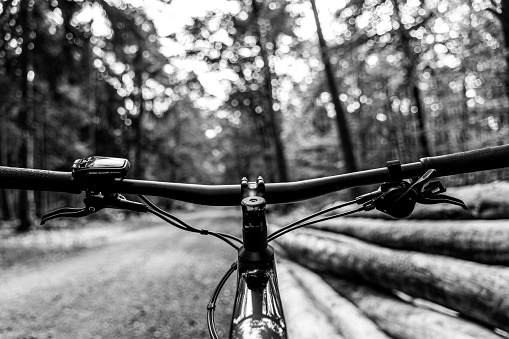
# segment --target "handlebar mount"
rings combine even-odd
[[[440,181],[431,179],[438,173],[435,169],[430,169],[421,177],[408,180],[401,179],[401,166],[398,160],[387,162],[387,167],[391,181],[382,184],[378,191],[367,194],[356,199],[358,203],[362,203],[367,211],[375,208],[395,218],[404,218],[409,216],[414,210],[416,203],[429,204],[447,203],[462,207],[464,210],[468,209],[462,200],[443,194],[446,190]]]
[[[124,178],[127,174],[130,164],[127,159],[94,156],[75,160],[72,166],[72,178],[77,181],[79,185],[83,187],[87,194],[84,199],[85,207],[81,208],[64,207],[50,212],[44,215],[41,220],[41,226],[48,220],[63,217],[81,217],[89,215],[105,208],[111,208],[135,211],[140,212],[148,212],[148,207],[144,204],[128,200],[122,195],[118,193],[114,193],[113,189],[115,182]]]

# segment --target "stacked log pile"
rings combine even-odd
[[[509,330],[509,264],[509,221],[469,222],[382,221],[371,219],[345,218],[321,224],[314,229],[303,229],[292,232],[277,239],[277,244],[283,257],[289,259],[279,264],[278,268],[284,276],[291,276],[318,309],[323,312],[340,335],[346,339],[367,338],[403,338],[408,339],[435,338],[507,338]],[[283,298],[286,289],[281,287]]]

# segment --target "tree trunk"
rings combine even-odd
[[[8,166],[8,141],[6,121],[6,110],[1,110],[0,113],[0,166]],[[11,220],[13,216],[12,207],[11,201],[12,197],[9,191],[5,189],[0,189],[0,193],[1,209],[2,213],[1,215],[3,220]]]
[[[506,79],[505,83],[506,97],[509,102],[509,0],[502,0],[501,3],[502,10],[501,17],[501,21],[503,29],[504,34],[504,38],[506,50]]]
[[[34,162],[33,124],[34,118],[33,93],[33,82],[28,79],[28,75],[31,70],[30,52],[28,46],[32,39],[30,37],[31,29],[30,29],[33,6],[29,1],[23,1],[21,7],[20,17],[21,27],[23,27],[23,41],[21,58],[21,73],[22,99],[21,107],[18,118],[18,122],[22,135],[21,144],[19,153],[20,167],[29,168],[33,168]],[[33,191],[21,190],[19,194],[18,217],[20,222],[16,230],[19,232],[27,232],[32,228],[34,221],[34,215],[35,201]]]
[[[283,143],[281,139],[281,128],[273,106],[274,102],[273,97],[272,82],[272,76],[270,68],[268,56],[265,43],[266,43],[265,38],[261,31],[259,20],[260,16],[258,4],[256,0],[252,1],[252,5],[254,17],[256,24],[257,36],[257,43],[260,48],[260,52],[264,65],[263,67],[264,71],[265,98],[267,102],[266,106],[268,118],[270,125],[269,131],[272,137],[274,143],[274,147],[278,169],[279,178],[277,179],[281,182],[285,182],[289,180],[285,153]]]
[[[466,89],[466,75],[467,73],[464,65],[461,69],[462,75],[463,73],[461,104],[460,108],[461,116],[460,123],[461,125],[459,137],[460,151],[464,151],[469,149],[468,142],[469,144],[469,108],[467,104]]]
[[[133,120],[134,134],[134,143],[135,148],[133,172],[133,177],[137,179],[144,179],[144,166],[145,166],[143,158],[144,158],[143,144],[144,134],[143,122],[144,114],[143,102],[140,100],[140,110],[137,117]]]
[[[252,123],[255,128],[256,133],[260,139],[262,150],[261,152],[264,163],[264,180],[267,182],[272,182],[277,181],[278,176],[275,169],[277,165],[273,159],[275,154],[273,147],[271,134],[267,125],[266,119],[255,112],[255,107],[254,100],[251,100],[250,108],[252,113],[250,115]],[[250,173],[249,161],[246,161],[246,155],[240,148],[236,151],[238,155],[237,160],[239,169],[241,169],[240,174],[241,172],[240,178]],[[255,176],[261,174],[255,172]]]
[[[301,266],[285,261],[283,266],[291,273],[293,277],[300,285],[303,291],[313,299],[323,313],[327,314],[331,322],[346,339],[391,339],[383,332],[369,319],[351,302],[342,297],[317,275]],[[278,265],[278,269],[282,266],[283,265]]]
[[[382,246],[395,249],[408,250],[443,255],[491,265],[500,265],[509,266],[509,228],[506,220],[498,221],[490,221],[488,225],[485,221],[438,221],[383,220],[360,218],[339,218],[341,219],[327,221],[313,226],[318,229],[350,236]]]
[[[392,295],[359,283],[335,278],[329,276],[325,279],[335,290],[356,305],[365,315],[371,319],[386,333],[395,339],[471,339],[475,338],[492,339],[501,338],[492,331],[479,325],[467,321],[463,319],[437,312],[432,310],[419,307],[401,300]]]
[[[320,312],[309,298],[304,292],[298,283],[284,265],[278,265],[278,279],[279,287],[282,292],[281,297],[285,313],[285,319],[287,323],[288,333],[288,338],[299,339],[321,339],[325,338],[336,339],[344,338],[338,334],[336,330],[329,321],[324,313]]]
[[[353,144],[351,140],[350,131],[343,108],[339,99],[339,92],[335,80],[334,72],[331,65],[328,53],[328,49],[322,32],[315,0],[310,0],[312,7],[318,34],[319,44],[323,65],[324,63],[324,69],[333,103],[336,111],[336,121],[340,146],[342,150],[345,163],[345,168],[347,172],[353,172],[357,171],[357,167],[353,150]]]
[[[324,232],[300,232],[285,235],[277,240],[288,254],[297,261],[302,264],[318,270],[332,272],[337,275],[355,277],[374,283],[383,288],[391,290],[398,290],[414,297],[428,300],[458,312],[487,325],[509,330],[509,270],[496,266],[491,266],[440,256],[421,253],[387,249],[360,241],[346,236],[334,235],[334,240],[320,235]]]
[[[92,64],[93,61],[91,56],[92,52],[92,45],[87,41],[85,41],[83,51],[83,55],[84,63],[88,68],[87,75],[88,79],[87,83],[88,109],[89,122],[88,129],[89,149],[92,155],[98,155],[97,152],[97,144],[96,131],[97,127],[96,122],[97,118],[96,115],[96,111],[98,108],[98,94],[98,81],[95,75],[99,72],[95,70]]]
[[[393,116],[392,104],[390,100],[391,96],[389,92],[389,87],[387,82],[386,91],[386,95],[385,108],[387,112],[388,124],[386,124],[388,129],[387,138],[389,144],[388,148],[392,159],[397,159],[403,163],[405,162],[404,155],[408,152],[402,152],[402,148],[404,150],[405,145],[403,140],[404,136],[402,132],[402,122],[398,119],[394,119]]]
[[[413,86],[412,85],[413,91],[413,95],[417,109],[416,116],[417,116],[418,136],[419,143],[421,151],[421,157],[427,157],[431,156],[431,154],[428,137],[427,138],[426,132],[425,117],[424,108],[422,104],[421,96],[415,79]]]
[[[7,115],[10,109],[6,104],[6,100],[9,95],[8,86],[10,86],[10,81],[0,81],[0,91],[1,95],[0,99],[4,105],[0,105],[0,166],[8,166],[8,156],[9,150],[7,122]],[[9,191],[5,189],[0,189],[0,212],[1,210],[0,219],[3,220],[11,220],[13,217],[13,212],[11,202],[12,197]],[[0,66],[0,74],[5,74],[6,72],[5,66]],[[10,3],[6,3],[4,9],[5,12],[10,7]],[[0,20],[2,25],[4,20]]]
[[[509,0],[501,0],[501,11],[500,13],[493,9],[489,9],[492,14],[499,19],[501,24],[504,38],[504,43],[506,50],[506,62],[505,85],[505,91],[507,100],[509,101]],[[491,3],[494,4],[494,2]]]
[[[139,50],[134,61],[135,73],[135,84],[137,87],[139,92],[136,94],[134,102],[139,105],[138,108],[138,115],[132,119],[132,125],[134,136],[133,144],[134,148],[133,171],[133,177],[137,179],[144,179],[144,172],[145,164],[143,159],[144,157],[144,130],[143,121],[145,112],[144,99],[142,93],[142,89],[144,82],[144,70],[142,52],[143,51]]]
[[[399,7],[398,1],[394,0],[393,2],[394,8],[394,12],[396,19],[399,23],[399,27],[398,31],[401,44],[401,48],[405,55],[406,64],[405,68],[406,72],[405,76],[406,78],[404,85],[409,89],[408,95],[413,97],[417,110],[416,114],[417,120],[417,141],[420,147],[421,155],[425,157],[430,155],[430,144],[426,132],[424,109],[418,87],[418,79],[416,75],[416,66],[418,62],[419,55],[415,53],[411,45],[411,40],[412,38],[408,30],[402,22]]]

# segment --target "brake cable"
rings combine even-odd
[[[191,226],[175,216],[163,210],[157,206],[147,198],[143,195],[139,195],[140,199],[142,199],[149,207],[148,212],[152,213],[170,224],[180,229],[194,233],[198,233],[204,235],[210,235],[222,240],[234,248],[238,251],[240,247],[234,244],[231,240],[235,241],[242,244],[242,240],[232,235],[220,232],[216,232],[205,229],[199,229]]]
[[[207,306],[207,322],[209,333],[212,339],[219,339],[216,329],[215,324],[214,313],[216,306],[216,302],[220,292],[228,279],[231,275],[237,268],[237,262],[234,262],[229,269],[222,278],[216,287],[209,302]]]
[[[360,196],[350,201],[320,211],[288,225],[276,231],[268,237],[268,241],[272,241],[280,236],[296,229],[327,220],[352,214],[362,211],[368,211],[376,208],[378,210],[395,218],[403,218],[409,216],[414,209],[416,203],[427,204],[448,203],[467,209],[467,206],[459,199],[443,194],[446,190],[438,180],[430,181],[436,173],[436,169],[431,169],[419,178],[408,181],[402,179],[401,164],[396,160],[387,162],[387,166],[390,181],[382,184],[378,190]],[[323,214],[355,203],[363,206],[356,209],[314,220],[304,223],[304,222]]]
[[[328,212],[332,210],[340,208],[357,202],[355,199],[346,203],[330,208],[325,209],[295,222],[288,225],[282,228],[271,234],[268,238],[269,242],[291,231],[317,223],[335,218],[341,217],[349,215],[366,210],[366,206],[362,206],[356,209],[341,213],[336,214],[318,219],[312,220],[306,223],[302,223],[313,218],[317,216]]]

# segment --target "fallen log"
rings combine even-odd
[[[399,290],[411,296],[428,300],[456,311],[489,326],[509,331],[509,269],[499,266],[490,266],[443,256],[383,248],[346,236],[313,230],[306,230],[287,234],[277,240],[292,259],[313,269],[328,272],[340,276],[355,277],[389,290]]]
[[[339,293],[354,304],[380,327],[384,331],[394,338],[401,339],[475,339],[481,338],[486,339],[501,339],[496,333],[484,327],[466,320],[427,309],[417,307],[401,300],[392,295],[358,283],[328,276],[324,279]]]
[[[369,242],[391,248],[445,255],[492,265],[502,265],[509,266],[509,222],[505,220],[479,221],[426,221],[404,220],[387,220],[360,218],[340,218],[319,223],[311,227],[318,229],[348,235]]]
[[[369,319],[351,302],[341,296],[329,285],[324,280],[314,273],[296,264],[285,261],[283,265],[279,265],[278,267],[282,266],[289,271],[305,292],[318,306],[328,317],[332,323],[346,339],[391,339],[382,331]]]
[[[287,325],[289,338],[300,339],[321,339],[325,338],[338,339],[344,338],[338,333],[334,327],[328,320],[325,314],[318,310],[304,292],[298,283],[284,265],[278,265],[278,277],[280,292],[285,314],[285,318]]]

